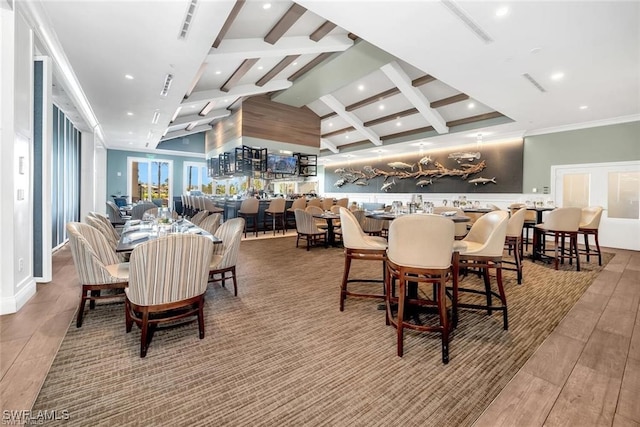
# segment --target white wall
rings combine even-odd
[[[0,181],[9,185],[0,185],[0,198],[3,202],[3,207],[0,211],[0,241],[12,243],[3,246],[0,262],[0,314],[16,312],[35,294],[36,289],[32,267],[33,239],[32,184],[33,92],[33,33],[20,15],[6,8],[0,8],[0,104],[0,137]],[[21,174],[18,167],[20,157],[23,157],[23,169]],[[24,195],[19,201],[18,194]]]

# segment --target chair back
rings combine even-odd
[[[298,233],[305,234],[314,234],[324,232],[318,228],[315,219],[311,213],[305,210],[300,209],[296,209],[294,212],[296,224],[296,229]]]
[[[492,211],[482,216],[474,223],[469,232],[462,241],[465,242],[474,242],[482,245],[473,253],[481,256],[494,257],[502,256],[507,229],[509,215],[507,211]]]
[[[340,212],[340,208],[344,206],[341,206],[336,204],[331,207],[330,211],[335,214],[339,214]]]
[[[190,221],[195,225],[199,225],[209,214],[210,213],[206,210],[201,210],[192,217]]]
[[[531,223],[531,222],[535,223],[537,219],[536,216],[536,212],[532,210],[527,210],[526,208],[526,204],[522,203],[513,203],[509,205],[509,210],[512,215],[517,211],[522,208],[525,208],[526,212],[525,217],[525,222]]]
[[[322,207],[325,211],[329,211],[334,204],[334,202],[333,198],[329,197],[325,197],[322,201]]]
[[[291,207],[289,208],[291,211],[295,211],[297,209],[305,209],[307,201],[304,197],[299,197],[293,201]]]
[[[564,208],[557,208],[547,214],[542,228],[548,230],[570,232],[576,232],[578,231],[582,214],[582,209],[577,207],[566,207]]]
[[[114,202],[118,208],[123,207],[127,205],[127,198],[125,197],[113,197],[114,201]]]
[[[241,239],[245,224],[244,218],[235,218],[227,221],[220,226],[216,231],[214,235],[222,240],[221,244],[214,245],[213,253],[215,254],[222,255],[222,259],[216,268],[221,269],[231,267],[236,265]]]
[[[518,237],[522,235],[522,230],[524,225],[525,217],[527,212],[526,208],[520,208],[508,218],[506,237]]]
[[[111,201],[107,201],[106,203],[107,209],[107,214],[111,223],[123,223],[124,221],[120,213],[119,209],[115,203]]]
[[[90,225],[77,222],[68,222],[66,227],[69,238],[72,255],[73,260],[77,270],[79,278],[82,284],[100,284],[115,283],[123,281],[123,279],[111,275],[105,268],[108,265],[120,263],[117,256],[104,235],[98,230]]]
[[[204,209],[208,210],[210,213],[214,213],[222,212],[223,210],[215,205],[214,201],[207,197],[204,197]]]
[[[242,201],[239,211],[240,213],[247,214],[257,214],[259,209],[259,200],[256,198],[252,197],[246,199]]]
[[[415,268],[445,269],[451,266],[455,229],[453,221],[439,215],[406,215],[393,220],[389,227],[388,247],[387,254],[388,259],[395,264]]]
[[[221,214],[217,213],[216,214],[212,214],[208,216],[201,221],[198,226],[213,235],[214,235],[220,226]]]
[[[465,214],[463,210],[457,207],[441,206],[437,206],[433,208],[433,214],[440,215],[446,212],[450,212],[455,211],[457,216],[458,215],[462,216],[465,215]]]
[[[130,258],[129,285],[127,296],[129,300],[135,304],[144,306],[164,304],[180,301],[200,295],[206,291],[209,268],[214,244],[209,238],[190,234],[171,234],[171,235],[140,244],[133,251]]]
[[[115,250],[116,246],[117,246],[118,238],[111,233],[104,225],[101,221],[94,217],[88,215],[85,220],[87,224],[93,227],[99,231],[107,240],[110,246]],[[109,227],[113,229],[113,228],[110,224]]]
[[[305,211],[312,215],[322,215],[324,212],[322,208],[318,206],[312,205],[310,205],[305,208]]]
[[[367,249],[370,245],[365,244],[367,235],[364,232],[356,216],[348,209],[341,207],[339,209],[343,244],[345,248],[354,249]]]
[[[336,205],[341,207],[348,208],[349,198],[341,198],[336,201]]]
[[[320,199],[316,198],[315,198],[308,200],[307,206],[313,206],[322,207],[322,203]]]
[[[599,228],[599,225],[603,211],[603,208],[600,206],[596,206],[592,207],[588,207],[582,208],[581,213],[581,217],[580,221],[579,228],[588,229],[594,230]]]
[[[97,212],[89,212],[86,217],[90,217],[100,222],[105,226],[105,230],[109,230],[109,234],[118,242],[120,236],[108,218],[101,214]]]
[[[154,204],[149,202],[143,202],[143,203],[135,205],[133,207],[131,211],[131,219],[134,220],[141,220],[145,212],[150,209],[156,208],[158,207]]]
[[[276,198],[271,200],[269,205],[266,211],[273,213],[284,213],[285,209],[286,201],[284,198]]]

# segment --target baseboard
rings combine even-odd
[[[18,291],[14,296],[0,298],[0,315],[15,313],[21,309],[36,293],[36,283],[34,277],[30,277],[18,286]]]

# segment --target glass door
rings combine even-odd
[[[565,207],[572,206],[580,207],[591,206],[600,206],[604,208],[599,230],[599,238],[601,246],[636,250],[640,250],[640,186],[640,161],[609,163],[553,166],[551,170],[552,193],[555,197],[556,205]]]
[[[173,164],[171,160],[134,158],[129,157],[128,160],[128,187],[132,202],[136,202],[142,200],[159,202],[164,206],[169,206],[172,199]]]

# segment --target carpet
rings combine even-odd
[[[564,266],[557,272],[549,265],[524,261],[524,285],[516,285],[515,272],[503,272],[509,308],[509,331],[503,331],[501,314],[463,310],[450,344],[450,363],[442,365],[439,335],[405,332],[404,358],[396,357],[395,328],[385,325],[384,312],[377,309],[377,300],[348,298],[343,312],[339,312],[339,287],[343,265],[342,249],[332,248],[295,249],[295,237],[242,242],[238,265],[239,297],[234,297],[231,289],[212,284],[207,292],[205,315],[206,337],[199,341],[196,323],[156,332],[145,359],[139,357],[140,332],[135,326],[130,334],[125,333],[123,304],[101,304],[87,315],[81,329],[71,324],[34,406],[34,410],[68,410],[71,418],[67,423],[97,426],[176,425],[284,426],[316,425],[347,426],[470,426],[566,314],[601,270],[597,263],[583,264],[581,273]],[[352,266],[353,276],[374,277],[382,271],[377,264],[355,261]],[[473,274],[463,280],[464,287],[481,283]],[[605,254],[605,262],[613,257]]]

